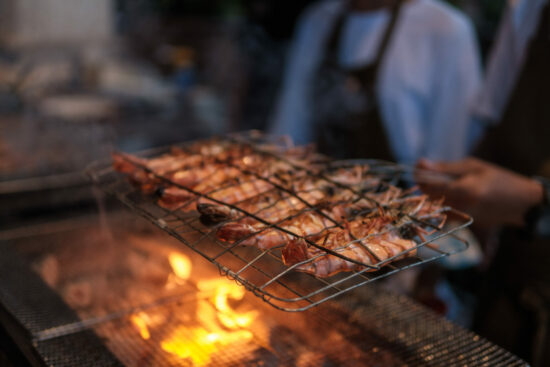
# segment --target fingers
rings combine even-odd
[[[417,183],[421,190],[425,193],[429,195],[433,198],[440,198],[445,196],[448,188],[448,184],[447,183],[439,182],[428,182],[424,181],[424,182],[417,180]]]
[[[481,168],[482,162],[474,158],[467,158],[462,160],[445,162],[442,161],[436,162],[425,159],[420,159],[416,166],[419,169],[434,171],[454,176],[462,176],[476,171]]]
[[[467,211],[472,209],[470,208],[476,205],[480,197],[480,192],[481,186],[478,177],[474,175],[467,175],[453,182],[446,187],[445,194],[446,202],[450,205],[458,209]]]
[[[414,172],[414,179],[417,185],[419,185],[422,191],[433,197],[440,197],[444,196],[449,184],[454,181],[454,177],[449,176],[441,170],[438,163],[426,159],[422,159],[417,162]]]
[[[415,168],[425,170],[432,170],[436,171],[438,167],[436,162],[429,160],[425,158],[420,158],[416,164]]]
[[[472,206],[475,199],[478,188],[477,182],[479,174],[483,171],[483,162],[473,158],[469,158],[451,162],[433,162],[422,158],[416,165],[418,172],[435,172],[445,176],[447,180],[423,180],[424,173],[418,173],[418,183],[422,190],[432,196],[437,197],[444,197],[447,204],[462,210],[468,209]]]

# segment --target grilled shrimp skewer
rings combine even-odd
[[[400,211],[394,213],[390,210],[381,215],[364,219],[357,219],[349,223],[344,229],[334,228],[315,236],[311,236],[307,239],[322,247],[327,248],[348,258],[369,265],[378,266],[389,259],[396,260],[415,255],[417,243],[411,239],[416,236],[425,241],[423,236],[426,232],[420,225],[410,220],[404,220],[400,217],[417,215],[432,216],[440,221],[437,226],[443,226],[445,219],[445,214],[438,210],[436,215],[431,213],[440,205],[427,201],[424,196],[404,198],[390,205],[400,205]],[[297,266],[296,270],[311,273],[321,277],[326,277],[342,271],[364,270],[364,266],[327,253],[317,247],[309,245],[303,238],[291,240],[282,252],[284,262],[288,265],[293,265],[311,259],[313,260]]]
[[[236,201],[238,209],[231,208],[223,205],[202,202],[196,207],[207,222],[212,223],[217,223],[241,217],[243,212],[252,213],[256,216],[274,222],[279,221],[286,217],[292,212],[305,208],[307,203],[316,204],[325,198],[326,192],[310,181],[306,181],[295,191],[295,195],[291,195],[285,192],[281,192],[277,190],[268,190],[250,198],[239,202]],[[238,222],[256,222],[252,217],[244,217]]]
[[[415,255],[416,251],[412,250],[416,245],[415,241],[402,239],[394,228],[385,233],[377,235],[365,240],[353,240],[349,232],[338,232],[333,235],[319,239],[316,243],[348,258],[367,265],[376,265],[402,253],[403,254],[394,260]],[[313,246],[309,246],[303,239],[290,241],[283,251],[283,260],[286,265],[292,265],[308,260],[313,259],[296,267],[297,270],[313,274],[320,277],[327,277],[342,271],[362,270],[366,267],[330,254]]]
[[[200,154],[193,154],[181,150],[173,149],[171,153],[152,159],[144,159],[120,153],[113,154],[114,164],[115,169],[128,175],[131,181],[140,187],[143,192],[148,193],[157,192],[161,197],[158,204],[173,211],[196,196],[185,187],[199,193],[207,193],[243,175],[243,170],[248,170],[269,176],[279,171],[289,170],[292,165],[282,162],[274,164],[260,155],[244,148],[213,144],[205,147],[199,147]],[[250,181],[215,194],[215,199],[230,203],[242,200],[246,198],[256,195],[271,187],[264,183],[250,179]],[[287,153],[290,159],[299,162],[309,153],[304,149],[296,149]],[[161,176],[185,188],[168,184],[156,176]],[[187,210],[195,207],[186,207]]]
[[[196,207],[207,223],[216,223],[239,218],[243,212],[252,213],[261,218],[273,222],[277,222],[288,216],[290,212],[303,209],[310,205],[317,205],[324,201],[337,202],[351,200],[356,196],[353,191],[342,189],[337,190],[325,179],[313,179],[309,177],[296,181],[289,180],[279,176],[273,180],[292,193],[292,194],[275,190],[267,191],[244,202],[233,201],[229,203],[237,203],[239,210],[218,204],[202,202]],[[358,176],[356,170],[340,170],[329,177],[335,181],[353,187],[360,187],[362,177]],[[245,218],[244,222],[249,222],[251,218]]]
[[[386,212],[379,213],[374,205],[369,203],[369,206],[351,205],[345,201],[341,203],[336,203],[329,209],[297,211],[297,216],[284,212],[281,218],[270,218],[274,224],[278,220],[283,222],[277,223],[277,227],[286,230],[282,231],[274,227],[267,226],[252,219],[256,223],[249,223],[252,218],[246,217],[242,220],[222,225],[217,231],[218,238],[231,243],[249,237],[240,243],[249,246],[256,246],[263,250],[284,245],[294,238],[288,231],[299,237],[306,237],[322,233],[327,230],[338,228],[342,220],[351,220],[347,225],[355,231],[353,235],[361,236],[368,235],[365,231],[378,231],[383,225],[392,224],[398,221],[398,217]],[[409,208],[418,210],[416,203]],[[288,216],[288,220],[281,221]],[[400,205],[405,205],[406,200]],[[261,213],[258,213],[259,218]]]
[[[330,276],[342,271],[361,271],[370,265],[375,270],[391,261],[415,255],[417,244],[415,240],[440,229],[445,224],[447,208],[442,206],[442,201],[433,201],[413,189],[403,190],[384,181],[382,177],[370,172],[367,165],[346,166],[324,165],[309,148],[295,148],[282,151],[273,145],[257,149],[249,145],[213,140],[192,145],[186,149],[173,148],[171,152],[152,159],[144,159],[120,153],[113,155],[115,169],[127,175],[130,181],[144,193],[159,195],[158,204],[170,210],[187,211],[197,209],[204,223],[219,224],[216,234],[219,239],[231,245],[254,246],[262,250],[281,248],[284,263],[300,271],[323,277]]]
[[[192,170],[213,157],[219,155],[228,149],[229,146],[211,142],[203,144],[196,149],[185,151],[179,148],[172,148],[170,152],[155,158],[146,159],[123,153],[113,153],[113,167],[118,171],[127,174],[132,182],[140,187],[143,192],[148,193],[154,192],[162,183],[155,175],[162,176],[179,171]],[[198,150],[198,152],[193,152],[193,150]]]
[[[285,245],[295,237],[289,233],[291,233],[301,236],[309,236],[320,232],[335,225],[335,221],[331,220],[330,217],[339,215],[343,209],[339,206],[332,209],[330,213],[325,217],[314,211],[307,211],[285,221],[277,226],[290,232],[288,233],[275,228],[266,226],[262,224],[230,223],[224,225],[218,229],[217,234],[218,238],[231,243],[242,240],[241,244],[248,246],[255,246],[263,250]]]

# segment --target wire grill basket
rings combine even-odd
[[[373,160],[334,161],[309,151],[307,165],[288,158],[289,147],[284,140],[249,132],[217,138],[210,141],[235,150],[240,154],[251,154],[261,158],[263,167],[285,166],[293,180],[282,180],[278,172],[266,173],[245,165],[240,165],[228,160],[221,161],[214,156],[204,157],[220,165],[237,170],[238,175],[208,190],[196,191],[191,187],[180,184],[171,176],[150,168],[143,161],[131,160],[133,164],[158,183],[189,193],[189,199],[175,207],[160,206],[155,195],[145,194],[122,174],[114,170],[109,162],[96,162],[88,168],[87,173],[97,185],[217,266],[221,274],[233,279],[274,307],[286,311],[303,311],[373,281],[412,267],[465,250],[469,244],[456,236],[456,232],[472,223],[471,217],[450,207],[441,207],[437,210],[451,220],[443,229],[426,219],[398,208],[394,215],[400,219],[384,230],[401,230],[411,225],[430,229],[429,239],[418,236],[411,237],[415,245],[397,254],[381,259],[362,243],[368,238],[353,238],[342,247],[354,244],[367,250],[372,261],[368,262],[349,257],[337,249],[329,249],[282,224],[305,213],[313,213],[331,223],[323,231],[346,228],[349,218],[339,220],[327,215],[320,202],[312,202],[295,184],[303,180],[322,182],[325,192],[348,192],[343,203],[351,205],[360,200],[370,202],[374,209],[369,215],[379,215],[387,209],[387,203],[378,200],[375,194],[400,185],[406,187],[412,178],[410,169],[396,164]],[[243,246],[243,242],[269,230],[274,230],[304,242],[319,253],[314,256],[291,265],[282,261],[282,245],[263,250],[253,246]],[[328,277],[306,276],[298,270],[324,256],[337,257],[353,265],[354,271],[342,272]],[[262,225],[261,229],[230,243],[220,240],[217,234],[220,226],[248,218]],[[235,217],[213,225],[206,225],[197,211],[183,209],[194,208],[204,200],[236,213]],[[220,200],[216,193],[222,190],[240,189],[245,182],[262,182],[270,189],[252,194],[237,202]],[[274,207],[281,199],[299,204],[289,215],[272,221],[261,214]],[[350,185],[335,179],[333,173],[357,171],[366,176],[363,185]],[[255,210],[244,209],[243,201],[257,200],[262,195],[280,198]],[[201,154],[201,143],[187,143],[176,147],[182,152]],[[169,151],[169,148],[161,148],[137,154],[143,158],[156,157]]]

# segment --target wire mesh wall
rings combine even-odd
[[[99,186],[216,265],[221,273],[235,280],[276,308],[286,311],[303,311],[358,287],[408,268],[459,252],[469,245],[454,234],[471,223],[472,219],[467,215],[428,198],[409,186],[411,171],[399,165],[378,161],[334,161],[316,153],[310,147],[291,147],[282,140],[254,133],[246,133],[144,152],[136,156],[121,154],[115,156],[115,170],[107,163],[95,163],[87,172]],[[304,272],[313,276],[303,278]],[[449,240],[437,241],[447,236]]]

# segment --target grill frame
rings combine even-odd
[[[40,340],[36,337],[41,331],[57,325],[74,323],[80,320],[76,313],[65,303],[57,293],[47,286],[39,276],[31,270],[26,261],[13,251],[8,244],[0,242],[2,253],[0,257],[0,319],[7,332],[30,363],[34,366],[72,366],[76,362],[88,362],[77,364],[84,366],[123,366],[118,360],[103,344],[98,336],[91,330],[85,330],[79,335],[67,337],[63,339],[54,338],[46,340]]]
[[[529,366],[525,362],[486,340],[443,319],[429,310],[404,296],[398,296],[374,286],[353,290],[348,297],[341,298],[336,302],[329,302],[307,313],[289,315],[313,317],[311,323],[345,329],[348,323],[356,326],[361,332],[358,337],[370,336],[359,346],[369,353],[369,358],[376,360],[379,349],[393,352],[409,366],[462,366],[466,363],[476,366]],[[5,255],[0,258],[0,323],[7,327],[7,320],[3,312],[15,320],[16,328],[8,328],[14,338],[18,335],[18,344],[32,364],[38,366],[120,366],[124,364],[122,359],[103,344],[105,335],[100,332],[101,327],[112,328],[116,333],[120,322],[127,322],[127,314],[122,312],[95,324],[91,324],[79,329],[73,329],[57,335],[49,334],[44,339],[41,332],[49,330],[52,326],[69,325],[82,321],[39,276],[32,271],[26,261],[16,250],[20,244],[4,240],[0,243]],[[41,242],[46,234],[36,233],[22,243],[42,243],[45,250],[48,242]],[[342,355],[342,366],[354,366],[353,355]],[[165,304],[156,304],[161,308],[180,304],[181,299],[175,299]],[[333,316],[335,310],[343,314],[336,325]],[[281,354],[279,364],[292,357]],[[261,301],[250,296],[250,301],[263,305]],[[147,348],[155,348],[150,342],[142,341]],[[57,315],[55,320],[49,319],[46,315]],[[75,231],[74,227],[68,226],[67,231]],[[336,353],[343,349],[336,345]],[[61,230],[58,238],[64,238]],[[28,299],[35,300],[27,304]],[[266,365],[272,365],[266,360]]]
[[[125,176],[114,171],[109,162],[95,162],[87,168],[86,172],[93,182],[106,192],[116,197],[127,206],[217,266],[221,274],[234,280],[275,308],[289,312],[299,312],[304,311],[359,287],[406,269],[433,261],[466,250],[469,246],[468,242],[456,236],[456,232],[469,226],[473,221],[470,216],[452,208],[444,207],[445,213],[462,219],[458,223],[409,249],[373,265],[359,262],[327,249],[304,237],[280,226],[288,217],[273,223],[244,210],[234,204],[228,204],[211,196],[218,188],[208,193],[197,192],[153,171],[144,165],[137,166],[161,181],[190,193],[195,197],[181,206],[186,206],[192,202],[204,198],[239,212],[245,217],[252,217],[266,226],[262,231],[271,228],[287,233],[296,238],[301,238],[309,245],[350,262],[364,266],[362,270],[325,278],[320,278],[312,275],[321,285],[308,293],[290,287],[281,280],[299,266],[314,261],[320,255],[286,267],[277,274],[266,274],[263,269],[254,264],[266,256],[282,263],[281,257],[276,255],[277,249],[257,250],[256,255],[247,261],[240,254],[240,244],[248,238],[256,235],[260,232],[239,239],[229,246],[217,238],[215,232],[219,226],[209,227],[202,225],[197,215],[170,210],[159,206],[151,197],[140,193],[127,182]],[[333,181],[320,171],[314,171],[306,167],[294,164],[280,154],[260,148],[262,144],[280,144],[281,139],[266,136],[257,132],[249,132],[229,135],[216,139],[249,148],[253,153],[287,164],[309,176],[318,178],[342,189],[350,191],[358,198],[374,201],[352,187]],[[360,164],[368,165],[371,173],[391,178],[392,183],[403,178],[412,172],[409,168],[388,162],[375,160],[359,160],[334,162],[329,160],[326,168],[331,169]],[[266,176],[234,166],[246,177],[252,176],[257,179],[264,180],[279,190],[303,202],[305,206],[298,212],[313,211],[322,216],[327,217],[317,206],[302,199],[297,192],[273,181],[271,176]],[[447,236],[454,238],[454,245],[447,250],[436,249],[425,245]],[[251,269],[263,274],[267,279],[262,285],[258,284],[242,274]],[[245,264],[235,270],[219,259],[228,253]],[[137,153],[141,157],[152,157],[168,152],[168,146]],[[405,261],[393,261],[406,254],[424,248],[424,253],[431,253],[424,258],[418,256],[412,257]],[[219,246],[221,252],[211,255],[203,250],[205,239]],[[276,292],[267,290],[273,283],[286,289],[295,296],[283,296]],[[409,221],[437,228],[431,224],[409,215]],[[189,142],[176,146],[184,150],[197,142]],[[192,241],[187,237],[191,232],[200,235],[199,239]],[[334,222],[336,227],[345,227],[341,222]],[[352,240],[362,245],[363,238]],[[342,288],[338,288],[342,284],[346,285]],[[368,248],[364,246],[376,258]]]

